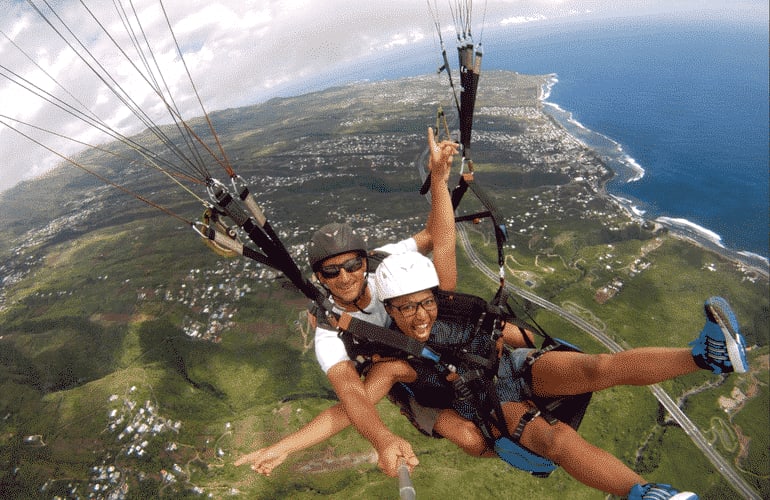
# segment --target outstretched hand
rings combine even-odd
[[[445,183],[448,182],[453,156],[458,153],[458,145],[454,142],[446,140],[437,144],[435,139],[434,130],[430,126],[428,129],[428,145],[430,154],[429,161],[429,168],[431,172],[431,182],[442,181]]]
[[[266,476],[270,476],[274,468],[284,462],[288,456],[287,452],[276,449],[276,447],[271,446],[256,451],[240,457],[234,462],[235,467],[250,463],[250,467],[253,471]]]

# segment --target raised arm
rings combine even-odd
[[[419,252],[426,253],[432,249],[433,253],[433,259],[439,279],[439,285],[441,289],[450,291],[456,289],[457,277],[455,247],[455,230],[454,211],[452,206],[450,193],[447,185],[453,157],[458,151],[457,146],[454,142],[446,141],[436,144],[433,130],[428,128],[428,144],[430,153],[429,164],[431,179],[431,209],[424,231],[415,236]]]
[[[534,333],[515,324],[506,322],[502,329],[504,343],[511,347],[517,348],[522,347],[528,347],[534,344]]]

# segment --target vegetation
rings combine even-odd
[[[66,169],[2,195],[15,243],[2,251],[6,280],[0,294],[0,495],[4,498],[75,497],[125,485],[128,498],[240,497],[245,498],[395,498],[396,482],[380,473],[367,443],[351,430],[291,458],[268,479],[232,465],[235,458],[296,430],[336,399],[315,360],[303,313],[306,302],[288,283],[257,266],[215,256],[180,222],[124,199],[90,179]],[[586,318],[625,346],[686,345],[703,326],[702,301],[714,293],[730,298],[750,345],[751,373],[721,380],[703,372],[662,385],[674,398],[691,391],[684,404],[686,413],[763,496],[770,496],[768,449],[768,277],[629,217],[586,183],[573,183],[571,175],[528,168],[526,154],[507,155],[507,143],[489,143],[478,149],[477,178],[493,196],[508,225],[506,279]],[[417,100],[383,108],[388,95],[404,92],[403,81],[342,88],[214,115],[228,150],[259,195],[260,203],[301,263],[301,246],[314,227],[334,218],[365,227],[372,246],[416,231],[422,226],[427,206],[415,192],[420,182],[414,168],[434,109]],[[667,421],[647,388],[616,388],[594,395],[580,432],[651,479],[698,491],[706,500],[736,495],[678,427]],[[412,476],[420,498],[481,498],[524,495],[546,498],[604,498],[558,470],[548,479],[532,478],[497,461],[467,457],[449,443],[420,436],[389,402],[377,406],[389,426],[412,442],[422,464]],[[490,74],[483,105],[533,106],[538,79]],[[517,313],[527,315],[552,334],[596,353],[605,349],[579,329],[515,296]],[[91,152],[83,155],[141,193],[162,192],[162,180],[110,162]],[[497,284],[478,274],[460,251],[460,290],[491,298]],[[488,222],[466,225],[474,247],[486,262],[496,263],[496,250]],[[498,118],[487,126],[516,135],[527,131],[526,121]],[[162,426],[135,442],[126,427],[133,419]],[[196,218],[200,208],[171,193],[166,200],[176,210]],[[191,335],[195,325],[222,325],[216,334]],[[72,217],[83,214],[86,195],[97,209],[75,224]],[[531,93],[500,92],[515,79]],[[431,83],[409,81],[412,90]]]

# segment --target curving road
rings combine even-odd
[[[650,390],[678,424],[735,490],[741,494],[743,498],[761,500],[761,496],[752,487],[733,467],[730,463],[715,450],[701,432],[659,385],[650,385]],[[582,318],[540,297],[529,291],[506,283],[506,290],[519,296],[549,311],[570,322],[599,341],[612,352],[618,352],[624,349],[620,345],[604,333]],[[463,224],[457,224],[458,239],[472,264],[496,283],[500,280],[498,274],[487,267],[477,255],[469,241]]]

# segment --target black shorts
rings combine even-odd
[[[424,406],[417,403],[410,389],[405,384],[396,383],[388,394],[388,399],[394,404],[399,407],[402,414],[407,417],[414,427],[426,436],[437,438],[442,438],[442,436],[434,430],[435,425],[439,415],[443,410]]]

